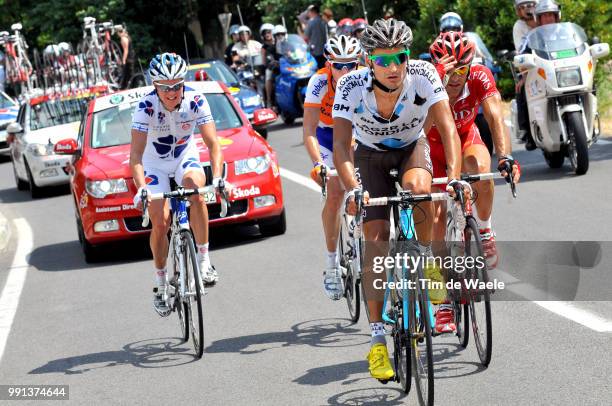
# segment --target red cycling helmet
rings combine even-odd
[[[367,26],[366,20],[362,18],[358,18],[352,21],[353,24],[352,28],[353,32],[360,30],[365,30],[365,29]]]
[[[209,78],[207,72],[203,69],[196,71],[195,76],[195,81],[207,81]]]
[[[460,32],[455,32],[451,31],[449,32],[441,33],[430,47],[429,51],[432,58],[432,62],[436,63],[443,57],[449,55],[454,57],[457,62],[457,66],[463,66],[471,64],[475,55],[475,44]]]

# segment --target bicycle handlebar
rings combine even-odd
[[[461,180],[471,183],[474,183],[483,180],[500,179],[505,179],[510,185],[513,197],[515,198],[517,197],[516,190],[516,185],[513,179],[513,171],[508,162],[506,162],[506,171],[509,175],[505,177],[501,175],[501,173],[494,172],[478,174],[461,174]],[[441,177],[439,178],[434,178],[432,181],[432,185],[442,185],[448,183],[448,177]]]
[[[446,193],[440,193],[422,194],[416,195],[406,192],[400,192],[400,196],[382,197],[374,198],[370,198],[367,203],[365,202],[362,204],[366,207],[373,206],[384,206],[390,204],[398,204],[405,203],[409,204],[416,203],[431,201],[436,201],[445,200],[448,194]]]

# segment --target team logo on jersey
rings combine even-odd
[[[162,112],[158,112],[158,116],[157,116],[159,124],[163,124],[165,119],[165,113]]]
[[[196,95],[192,101],[190,103],[190,109],[194,111],[194,113],[197,113],[204,103],[204,99],[201,96],[197,95]]]
[[[424,98],[422,97],[417,93],[415,91],[415,95],[414,104],[418,106],[422,106],[427,100],[427,98]]]
[[[201,166],[199,162],[196,158],[189,158],[182,164],[182,168],[184,169],[189,168],[201,168]]]
[[[143,101],[145,102],[140,102],[138,108],[139,106],[139,109],[144,111],[145,113],[151,117],[153,116],[154,111],[153,106],[151,102],[147,100]]]
[[[159,180],[157,176],[152,174],[151,175],[147,175],[147,173],[145,170],[145,181],[147,185],[157,185],[159,184]]]
[[[181,128],[185,131],[189,130],[191,127],[192,126],[188,123],[183,123],[181,126]]]
[[[189,141],[190,135],[182,137],[178,139],[172,135],[157,138],[157,141],[153,141],[153,145],[155,149],[158,154],[162,159],[168,158],[172,155],[175,159],[176,158],[181,155],[181,154],[187,146]]]

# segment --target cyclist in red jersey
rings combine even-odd
[[[490,171],[491,159],[486,146],[480,137],[478,129],[474,122],[480,105],[483,106],[484,115],[491,130],[498,162],[498,169],[505,175],[504,169],[506,160],[512,166],[514,181],[518,182],[520,175],[520,166],[511,154],[511,143],[504,123],[500,95],[491,72],[486,66],[472,63],[476,45],[461,33],[452,31],[440,34],[430,48],[432,59],[447,91],[457,130],[461,140],[462,156],[462,173],[486,173]],[[498,257],[491,217],[494,192],[494,184],[492,180],[476,182],[472,187],[478,197],[474,209],[479,225],[480,233],[489,269],[496,268]],[[434,125],[427,133],[433,167],[434,177],[446,177],[446,161],[440,135]],[[442,333],[456,331],[452,307],[442,305],[436,314],[436,333]],[[435,207],[434,230],[434,240],[443,241],[445,237],[444,203],[436,203]]]

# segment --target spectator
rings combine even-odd
[[[310,5],[307,9],[309,19],[308,20],[308,24],[305,31],[305,38],[309,44],[311,53],[317,62],[319,70],[325,65],[326,59],[324,56],[324,46],[327,40],[327,24],[321,17],[319,13],[319,7],[316,5]]]
[[[117,33],[120,39],[120,43],[122,51],[122,61],[123,65],[122,72],[120,87],[122,89],[126,89],[133,74],[134,74],[135,54],[132,43],[131,38],[125,26],[119,26],[117,29]]]

